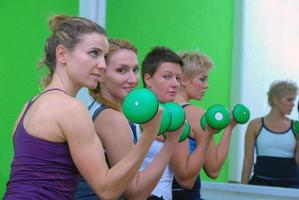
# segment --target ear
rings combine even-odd
[[[184,75],[183,74],[180,82],[180,85],[185,87],[187,84],[187,82],[190,80]]]
[[[147,73],[145,73],[143,77],[144,81],[146,85],[146,87],[150,88],[151,84],[151,75]]]
[[[63,45],[59,44],[58,46],[57,44],[56,51],[56,58],[57,62],[59,62],[63,64],[66,64],[67,60],[67,52],[68,52],[67,50]]]
[[[279,103],[280,100],[281,99],[276,96],[273,96],[272,99],[273,105],[275,105]]]

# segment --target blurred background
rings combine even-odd
[[[259,117],[266,114],[269,110],[266,94],[270,84],[275,80],[281,80],[290,79],[299,84],[299,36],[299,1],[295,0],[190,0],[108,0],[32,0],[22,1],[0,0],[0,89],[1,93],[0,102],[0,197],[2,197],[8,180],[13,153],[12,132],[15,121],[24,104],[40,91],[38,84],[41,72],[37,70],[36,65],[43,54],[44,43],[49,34],[48,25],[48,18],[55,14],[79,15],[92,19],[106,28],[109,37],[127,39],[136,45],[139,51],[138,59],[141,64],[144,55],[153,47],[159,45],[169,47],[178,52],[188,50],[199,50],[208,55],[213,61],[215,65],[209,76],[209,88],[202,102],[192,102],[204,108],[217,103],[222,104],[231,108],[238,103],[242,103],[248,106],[251,112],[251,118]],[[247,124],[237,127],[234,131],[229,157],[215,182],[239,182],[241,177],[244,143],[244,136]],[[87,102],[88,97],[84,89],[77,95],[82,101]],[[290,117],[298,120],[298,114],[295,108]],[[212,181],[202,172],[202,180]],[[217,142],[222,133],[215,135]]]

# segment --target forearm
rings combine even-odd
[[[181,160],[176,162],[178,166],[177,167],[173,167],[176,178],[180,185],[185,188],[188,189],[192,188],[193,185],[198,176],[199,173],[204,164],[206,157],[206,151],[213,134],[209,134],[203,133],[205,135],[201,135],[201,137],[196,139],[197,143],[196,147],[194,150],[190,155],[189,151],[189,147],[185,146],[179,146],[176,151],[182,151],[182,148],[188,148],[187,152],[189,153],[184,156],[180,156]]]
[[[224,130],[224,133],[219,144],[216,147],[214,155],[215,156],[209,157],[209,159],[213,159],[212,165],[210,166],[214,166],[210,168],[214,169],[212,170],[218,173],[222,167],[227,157],[229,150],[232,133],[232,128],[228,127]]]
[[[295,158],[296,163],[299,167],[299,136],[297,133],[296,138],[296,143]]]
[[[131,183],[128,189],[126,190],[125,195],[128,199],[145,199],[149,196],[151,192],[155,187],[159,181],[166,167],[169,163],[169,161],[174,152],[176,143],[167,142],[167,139],[166,141],[159,153],[158,153],[149,165],[141,172],[139,172],[135,179]]]
[[[241,183],[246,184],[248,184],[250,178],[251,172],[251,166],[253,165],[246,163],[244,163],[243,166],[241,181]]]

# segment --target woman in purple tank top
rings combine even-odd
[[[4,199],[73,199],[75,189],[78,183],[79,173],[82,175],[98,196],[104,199],[116,199],[121,195],[137,173],[142,162],[160,126],[161,112],[145,125],[140,141],[124,157],[118,164],[109,169],[105,160],[102,144],[97,135],[91,118],[85,105],[77,100],[75,96],[82,87],[86,87],[92,89],[96,87],[106,66],[104,57],[108,51],[108,43],[106,34],[104,29],[90,20],[84,18],[59,15],[51,18],[49,23],[52,34],[46,41],[44,58],[41,64],[48,66],[49,74],[42,79],[43,92],[32,99],[24,108],[19,117],[14,133],[14,156],[12,164],[10,177]]]

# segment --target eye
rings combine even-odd
[[[180,82],[182,78],[181,76],[177,76],[176,79],[179,83]]]
[[[133,69],[134,74],[135,73],[138,73],[139,71],[138,65],[137,67],[136,65]]]
[[[207,82],[207,77],[204,77],[200,78],[200,81],[203,82]]]
[[[97,50],[91,50],[89,53],[90,56],[94,58],[98,56],[99,55],[99,51]]]
[[[170,80],[171,78],[171,76],[167,75],[163,75],[162,77],[167,80]]]
[[[123,74],[127,72],[129,70],[125,67],[121,67],[117,69],[117,72]]]

